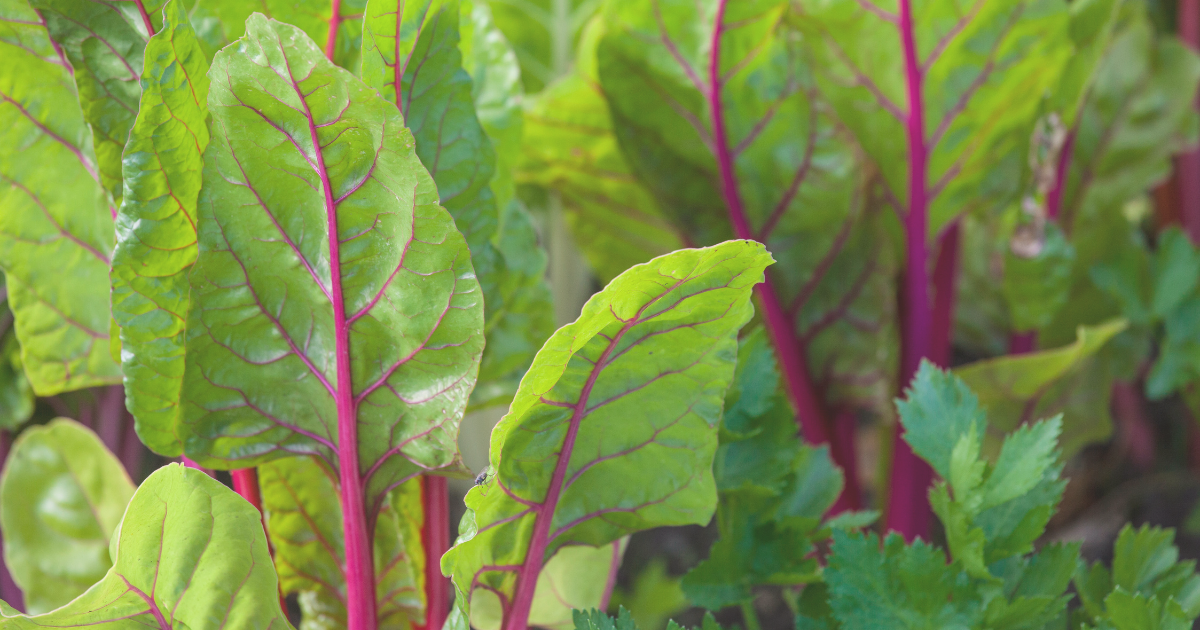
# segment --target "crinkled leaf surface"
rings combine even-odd
[[[181,1],[166,4],[163,27],[146,45],[141,104],[126,147],[124,161],[125,192],[116,223],[117,241],[111,269],[113,317],[120,327],[127,405],[136,420],[140,439],[158,453],[177,456],[183,448],[176,431],[184,366],[185,325],[190,299],[188,275],[196,258],[196,205],[202,181],[204,151],[209,142],[207,95],[209,90],[208,65]]]
[[[345,582],[342,565],[345,556],[342,517],[338,486],[333,472],[317,460],[306,457],[292,457],[272,461],[258,467],[267,524],[282,592],[286,595],[297,592],[303,615],[301,630],[333,630],[346,627]],[[404,483],[391,493],[376,522],[374,544],[379,624],[384,628],[407,628],[424,620],[424,552],[420,544],[422,513],[419,480]]]
[[[138,111],[143,57],[147,41],[161,26],[163,0],[31,0],[30,4],[45,20],[49,33],[71,64],[84,119],[91,130],[100,181],[111,197],[114,207],[120,204],[122,195],[122,153]]]
[[[825,108],[817,103],[805,53],[785,21],[788,3],[771,0],[729,3],[721,24],[717,91],[737,188],[749,229],[781,263],[768,274],[810,367],[816,390],[824,390],[827,406],[849,401],[886,408],[891,392],[894,312],[893,261],[877,210],[860,191],[859,159]],[[709,71],[715,26],[716,1],[660,0],[655,2],[611,3],[605,6],[606,32],[598,47],[598,74],[612,114],[615,133],[634,173],[644,182],[677,230],[691,243],[710,245],[734,233],[721,191],[712,109],[705,98],[712,88]]]
[[[458,542],[442,560],[443,571],[454,578],[461,612],[480,587],[511,601],[521,565],[538,568],[566,544],[606,545],[633,531],[669,524],[706,523],[715,509],[716,491],[711,469],[724,392],[733,375],[737,332],[753,313],[748,297],[771,259],[759,243],[730,241],[710,248],[678,251],[627,271],[587,302],[579,319],[556,332],[538,354],[509,411],[492,433],[490,478],[470,491]]]
[[[346,71],[332,65],[302,31],[256,14],[249,19],[245,38],[216,56],[209,77],[213,140],[206,153],[204,183],[199,202],[199,254],[190,278],[192,293],[183,391],[185,452],[200,463],[222,468],[251,466],[290,453],[314,453],[336,470],[339,425],[356,422],[359,469],[371,514],[379,509],[388,491],[419,472],[457,465],[457,428],[475,377],[482,348],[482,301],[467,249],[449,214],[437,204],[437,192],[396,109]]]
[[[0,623],[15,630],[30,628],[94,626],[130,630],[148,627],[211,630],[222,628],[291,628],[277,603],[278,585],[257,509],[203,472],[173,463],[154,472],[134,493],[109,548],[114,563],[102,580],[64,607],[39,616],[22,616],[6,606],[0,612]]]
[[[1095,380],[1107,372],[1103,356],[1098,356],[1109,341],[1127,328],[1127,321],[1115,320],[1092,327],[1079,327],[1075,344],[1021,355],[1004,356],[975,362],[955,369],[954,373],[974,391],[987,409],[991,425],[1003,436],[1029,420],[1063,413],[1063,450],[1069,456],[1087,444],[1107,437],[1111,432],[1111,417],[1108,409],[1109,387],[1094,387]]]
[[[13,313],[26,374],[36,394],[46,396],[74,389],[120,382],[120,370],[111,357],[107,279],[113,231],[111,213],[97,180],[90,135],[84,123],[66,62],[57,56],[37,13],[18,0],[5,0],[0,6],[6,20],[0,22],[0,123],[0,210],[0,265],[5,271],[9,306]]]
[[[916,51],[922,74],[923,121],[929,153],[927,184],[931,198],[929,221],[930,234],[936,234],[953,218],[972,209],[1002,206],[1018,193],[1031,125],[1039,113],[1040,97],[1056,85],[1073,52],[1068,5],[1060,0],[972,0],[963,4],[953,0],[936,0],[918,5],[913,12]],[[873,1],[803,0],[795,23],[807,32],[817,59],[823,93],[884,175],[892,200],[907,199],[908,162],[905,123],[907,107],[905,61],[895,3]]]
[[[211,59],[219,49],[242,37],[245,32],[245,23],[252,13],[260,12],[268,17],[297,27],[324,48],[328,42],[330,18],[333,4],[331,0],[320,0],[309,2],[298,2],[291,0],[262,0],[251,3],[234,0],[197,0],[192,10],[192,20],[200,34],[206,54]],[[365,0],[341,0],[338,11],[341,18],[334,42],[334,63],[357,74],[359,70]]]
[[[23,593],[28,614],[44,613],[66,604],[104,577],[112,564],[109,554],[110,537],[120,522],[135,488],[121,464],[92,431],[73,421],[61,418],[22,432],[13,445],[0,480],[0,520],[5,542],[5,562]]]
[[[417,142],[417,153],[436,181],[441,200],[465,235],[483,291],[488,341],[479,378],[488,398],[504,394],[495,390],[497,380],[509,380],[508,393],[515,387],[515,378],[528,364],[537,346],[550,332],[548,291],[540,279],[544,264],[527,219],[511,214],[508,204],[512,197],[508,157],[498,174],[494,144],[476,112],[476,105],[492,100],[488,126],[508,155],[513,150],[504,125],[513,126],[512,113],[493,109],[499,102],[519,100],[511,59],[497,43],[486,14],[477,15],[457,0],[427,0],[415,3],[377,0],[369,4],[365,23],[363,77],[366,82],[399,107]],[[469,25],[468,50],[472,57],[464,59],[460,46],[460,24]],[[476,84],[465,67],[471,67],[483,83],[475,93]],[[500,184],[504,194],[498,198],[492,184]],[[501,217],[512,218],[501,226]],[[507,81],[496,75],[508,73]]]
[[[580,42],[578,64],[570,74],[556,81],[528,100],[525,113],[525,140],[517,176],[519,182],[539,185],[558,192],[574,240],[595,272],[605,283],[632,266],[682,247],[684,242],[659,209],[652,195],[633,175],[617,144],[609,111],[596,74],[595,48],[604,30],[604,20],[593,19]]]

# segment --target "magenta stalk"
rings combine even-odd
[[[450,587],[449,579],[442,575],[440,564],[441,557],[450,549],[450,533],[447,480],[443,477],[428,475],[422,478],[422,495],[425,514],[422,530],[422,541],[426,556],[425,573],[426,595],[426,617],[425,630],[441,630],[448,616]]]
[[[906,262],[903,282],[901,356],[900,382],[903,388],[912,380],[922,359],[929,358],[932,350],[932,329],[933,317],[929,293],[928,213],[929,199],[927,184],[928,149],[925,136],[922,88],[923,74],[918,58],[912,14],[911,0],[899,0],[899,27],[903,48],[908,107],[905,122],[908,153],[908,198],[904,224],[906,243]],[[932,470],[911,451],[898,425],[893,437],[892,466],[886,522],[887,529],[896,531],[909,540],[926,534],[930,519],[927,489],[932,479]]]

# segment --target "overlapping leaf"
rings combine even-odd
[[[975,209],[990,209],[1011,201],[1019,190],[1030,128],[1039,111],[1042,96],[1057,84],[1073,52],[1068,6],[1059,0],[974,0],[964,4],[949,0],[922,3],[913,13],[916,54],[921,74],[925,141],[928,146],[929,228],[933,235],[957,215]],[[872,1],[804,0],[795,23],[806,32],[817,57],[822,92],[882,172],[892,200],[906,200],[908,168],[906,133],[907,89],[904,54],[895,3]]]
[[[57,55],[38,14],[18,0],[5,0],[0,6],[6,19],[0,22],[0,53],[5,61],[0,66],[0,147],[0,230],[0,265],[5,271],[9,306],[13,313],[25,371],[35,392],[44,395],[120,381],[120,371],[110,355],[107,277],[112,240],[112,217],[102,189],[98,184],[90,136],[82,118],[66,61]]]
[[[244,24],[253,12],[260,12],[268,17],[297,27],[324,48],[331,41],[330,25],[333,0],[323,0],[315,2],[296,2],[289,0],[266,0],[250,3],[233,0],[197,0],[192,10],[192,19],[203,43],[207,56],[211,59],[219,49],[242,37],[245,32]],[[359,70],[365,0],[342,0],[338,3],[340,20],[336,31],[333,35],[333,62],[357,74]]]
[[[528,102],[525,114],[525,141],[517,176],[519,182],[538,185],[555,191],[560,197],[574,241],[582,250],[593,270],[605,283],[630,267],[683,246],[683,241],[663,215],[653,198],[631,172],[617,144],[609,111],[596,75],[595,48],[603,33],[604,21],[594,18],[580,42],[577,65],[572,73],[552,83]]]
[[[437,204],[437,190],[415,154],[414,143],[396,109],[346,71],[334,66],[302,31],[255,14],[238,45],[218,53],[209,75],[213,141],[205,155],[205,177],[199,203],[199,254],[190,278],[192,294],[183,391],[185,452],[200,463],[220,467],[255,465],[286,454],[314,453],[336,470],[340,430],[353,422],[357,432],[358,470],[368,500],[368,517],[379,510],[388,491],[418,472],[456,466],[458,425],[474,380],[482,347],[482,301],[467,249],[449,214]]]
[[[134,494],[109,546],[113,564],[104,577],[84,594],[63,607],[39,616],[23,616],[7,606],[0,606],[0,623],[14,630],[37,628],[101,625],[119,630],[183,627],[199,630],[217,630],[221,628],[291,628],[282,610],[276,605],[278,585],[257,509],[201,471],[173,463],[153,473]]]
[[[519,120],[514,113],[519,100],[515,63],[483,9],[473,10],[456,0],[427,0],[415,3],[377,0],[369,4],[365,24],[363,79],[400,108],[417,141],[417,153],[434,178],[443,202],[465,235],[484,295],[488,343],[479,377],[484,389],[476,402],[505,396],[515,390],[516,380],[550,330],[549,294],[541,278],[545,265],[529,221],[518,208],[512,208],[511,155],[520,136]],[[469,39],[460,40],[460,23],[469,25]],[[494,143],[503,150],[500,170]],[[464,43],[471,57],[464,59],[459,43]],[[487,114],[486,118],[476,115],[476,107]],[[474,82],[467,68],[476,74]]]
[[[856,154],[823,106],[815,100],[815,87],[800,43],[785,23],[788,3],[771,0],[727,4],[719,30],[715,22],[716,1],[662,0],[639,3],[612,2],[605,7],[606,32],[598,47],[599,78],[611,110],[615,132],[631,168],[688,243],[717,243],[732,234],[731,218],[738,212],[723,200],[717,154],[727,150],[733,167],[733,182],[749,229],[782,263],[767,276],[791,319],[817,389],[826,391],[826,405],[867,402],[884,409],[890,393],[891,352],[894,300],[891,276],[894,264],[873,201],[867,198]],[[715,89],[726,138],[721,148],[709,94]],[[712,86],[710,51],[720,44],[716,86]]]
[[[95,151],[99,180],[111,197],[114,207],[120,204],[122,195],[122,153],[138,111],[143,57],[147,41],[161,26],[161,8],[165,0],[134,0],[130,2],[113,0],[33,0],[29,3],[44,19],[50,35],[71,64],[84,119],[90,128]]]
[[[110,538],[121,520],[135,488],[120,462],[108,451],[95,433],[71,420],[57,419],[48,424],[23,431],[14,444],[0,481],[0,520],[5,542],[5,563],[23,592],[26,611],[30,614],[44,613],[68,603],[104,577],[113,563],[109,555]]]
[[[1119,534],[1114,546],[1114,556],[1111,570],[1098,563],[1088,566],[1081,563],[1073,577],[1082,605],[1075,618],[1082,628],[1111,628],[1115,630],[1133,630],[1138,628],[1189,629],[1200,614],[1200,576],[1196,575],[1194,561],[1179,562],[1179,552],[1173,543],[1174,532],[1144,525],[1136,529],[1127,524]]]
[[[203,153],[210,139],[207,123],[208,65],[181,1],[166,4],[163,28],[147,43],[139,113],[131,131],[124,159],[125,192],[116,223],[117,241],[111,269],[113,316],[120,329],[127,404],[137,421],[139,437],[154,451],[177,456],[183,448],[176,431],[184,366],[185,325],[190,298],[188,275],[196,258],[196,205],[202,182]]]
[[[311,458],[293,457],[274,461],[258,467],[268,528],[282,592],[286,595],[297,592],[303,615],[301,630],[346,628],[343,521],[337,483],[333,472]],[[379,624],[386,628],[403,628],[422,623],[424,618],[424,552],[419,541],[422,518],[419,480],[403,484],[391,493],[376,522],[374,542]]]
[[[30,418],[34,410],[34,395],[28,380],[25,375],[20,356],[20,347],[13,329],[14,319],[7,302],[7,290],[0,298],[0,371],[0,430],[14,430]],[[0,284],[4,276],[0,273]]]
[[[760,244],[733,240],[710,248],[679,251],[626,271],[587,303],[579,320],[557,331],[537,355],[510,409],[492,433],[490,478],[470,491],[458,542],[442,560],[443,571],[454,577],[462,621],[471,598],[485,589],[501,599],[506,609],[512,606],[519,568],[536,571],[566,544],[606,545],[630,532],[661,525],[708,522],[716,505],[716,490],[711,470],[723,395],[733,374],[737,330],[751,317],[750,291],[771,259]]]
[[[513,46],[520,63],[521,79],[527,91],[538,92],[571,70],[576,42],[583,37],[585,26],[601,4],[601,0],[532,0],[527,2],[510,0],[489,0],[498,26]]]

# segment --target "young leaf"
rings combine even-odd
[[[465,69],[460,46],[460,20],[472,25],[471,13],[464,13],[459,0],[424,0],[416,3],[376,0],[368,4],[364,30],[363,79],[399,108],[415,138],[418,156],[432,175],[444,204],[467,240],[486,304],[485,323],[489,341],[479,378],[489,385],[500,379],[516,381],[512,372],[523,370],[538,345],[550,331],[548,295],[540,280],[540,260],[516,267],[523,277],[509,271],[505,255],[516,258],[499,223],[504,206],[500,206],[491,186],[495,180],[496,152],[475,111],[474,82]],[[528,226],[513,225],[517,230],[524,226],[524,248],[528,250],[534,243]],[[510,311],[518,315],[533,314],[526,321],[505,322]],[[504,394],[488,390],[485,399]],[[497,248],[501,244],[509,245],[506,253]],[[528,293],[540,291],[541,301]],[[532,308],[526,301],[534,297]]]
[[[291,456],[258,466],[264,509],[282,594],[297,593],[306,624],[324,628],[346,628],[345,579],[343,564],[345,543],[336,477],[315,459]],[[403,484],[391,493],[376,522],[374,540],[378,617],[381,627],[404,627],[424,621],[424,551],[419,543],[422,516],[418,480]]]
[[[117,240],[111,268],[113,317],[120,328],[122,359],[128,407],[136,419],[139,438],[155,452],[175,456],[183,450],[176,430],[184,365],[185,321],[190,299],[188,275],[196,258],[196,204],[202,182],[203,154],[209,142],[207,95],[209,90],[208,65],[182,2],[178,0],[165,4],[162,29],[146,43],[140,110],[131,130],[124,158],[124,197],[116,220]]]
[[[1172,543],[1174,530],[1154,528],[1146,525],[1136,529],[1127,524],[1119,534],[1115,546],[1111,572],[1098,562],[1090,567],[1080,564],[1074,578],[1083,606],[1079,616],[1092,627],[1131,630],[1138,628],[1189,628],[1200,613],[1200,576],[1196,575],[1194,561],[1178,562],[1179,551]]]
[[[5,272],[8,295],[27,377],[35,393],[46,397],[64,391],[120,382],[120,370],[111,357],[107,278],[112,242],[112,217],[97,179],[90,137],[81,116],[66,59],[57,55],[39,15],[22,2],[7,0],[2,5],[7,18],[0,25],[6,35],[0,41],[0,147],[7,147],[0,155],[0,262]]]
[[[278,587],[257,509],[201,471],[173,463],[153,473],[133,495],[110,545],[113,565],[101,580],[69,604],[43,615],[25,616],[4,605],[0,610],[5,627],[17,630],[38,628],[101,625],[119,630],[183,627],[201,630],[248,627],[278,629],[291,628],[283,612],[276,604]]]
[[[750,292],[771,260],[761,244],[733,240],[711,248],[679,251],[626,271],[586,304],[579,319],[555,333],[536,357],[510,409],[492,433],[491,478],[470,491],[459,541],[442,560],[443,572],[453,576],[463,621],[477,588],[494,592],[504,605],[506,630],[525,629],[538,575],[547,560],[565,544],[605,545],[631,532],[662,525],[708,522],[714,509],[716,492],[711,470],[723,394],[733,374],[737,330],[751,317]]]
[[[91,130],[100,182],[111,197],[114,207],[122,202],[122,153],[138,110],[143,56],[148,39],[161,27],[159,13],[164,0],[134,0],[130,2],[78,0],[31,0],[30,4],[44,19],[50,36],[71,63],[84,118]]]
[[[611,617],[605,613],[594,608],[587,610],[577,610],[573,611],[574,630],[638,630],[638,626],[627,608],[621,607],[616,617]]]
[[[664,216],[649,192],[633,175],[617,144],[607,103],[598,87],[599,79],[596,73],[595,47],[603,34],[604,20],[593,19],[584,33],[579,47],[578,62],[573,72],[549,85],[527,101],[525,115],[525,139],[517,175],[519,182],[541,186],[558,192],[575,243],[581,248],[590,266],[603,282],[607,282],[628,268],[684,246],[682,238]]]
[[[5,544],[5,563],[24,595],[26,610],[29,614],[42,614],[66,604],[104,577],[112,564],[109,554],[109,541],[136,489],[121,464],[92,431],[73,421],[61,418],[22,432],[13,445],[0,480],[0,523]]]
[[[980,437],[984,434],[985,418],[977,397],[962,380],[937,368],[926,361],[915,376],[905,399],[896,403],[906,440],[916,454],[923,458],[944,478],[949,478],[952,452],[959,439],[967,435]]]

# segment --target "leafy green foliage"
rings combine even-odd
[[[433,177],[442,200],[466,238],[483,293],[488,341],[479,377],[485,386],[484,402],[514,391],[518,374],[527,366],[538,344],[550,334],[549,295],[541,278],[545,263],[528,220],[519,209],[508,207],[512,198],[511,163],[516,147],[508,134],[521,134],[513,112],[502,109],[513,106],[519,86],[515,80],[501,81],[502,64],[512,64],[501,39],[497,40],[485,13],[471,11],[457,0],[427,0],[417,3],[375,0],[366,10],[362,77],[383,96],[399,107],[416,140],[417,155]],[[470,27],[469,52],[484,57],[492,56],[491,64],[465,58],[460,48],[460,24],[464,20]],[[477,99],[489,105],[487,131],[476,113]],[[478,93],[466,66],[485,69]],[[504,168],[498,170],[494,140],[505,152]],[[492,187],[497,183],[504,193],[498,196]]]
[[[109,351],[110,322],[107,275],[112,245],[112,216],[98,179],[91,138],[80,111],[66,58],[58,56],[39,15],[21,0],[4,0],[0,7],[5,19],[0,22],[0,125],[0,208],[0,264],[6,275],[6,286],[26,375],[35,393],[46,396],[64,391],[119,382],[120,372]],[[120,179],[119,148],[115,157],[116,181]],[[85,3],[105,12],[113,9],[101,3]]]
[[[259,477],[268,529],[283,594],[298,593],[303,616],[301,630],[347,628],[345,581],[343,570],[344,546],[343,519],[339,504],[340,496],[334,472],[315,458],[293,457],[273,461],[259,466]],[[378,618],[381,626],[401,628],[424,621],[424,551],[419,543],[422,514],[419,479],[400,486],[390,494],[376,521],[374,539]]]
[[[27,612],[31,614],[45,613],[69,602],[104,577],[112,565],[109,553],[110,538],[120,522],[135,489],[120,462],[108,451],[94,432],[73,421],[59,418],[44,426],[33,427],[23,432],[14,443],[0,480],[0,523],[5,543],[5,563],[23,592]]]
[[[615,618],[595,609],[574,611],[574,630],[639,630],[639,626],[629,611],[622,606]],[[722,626],[718,623],[710,612],[704,616],[701,627],[695,630],[722,630]],[[683,627],[671,620],[667,626],[668,630],[687,630]]]
[[[669,524],[706,523],[715,509],[716,489],[711,471],[724,392],[733,375],[737,332],[751,316],[750,292],[771,260],[761,244],[733,240],[710,248],[678,251],[625,272],[589,301],[577,321],[557,331],[539,352],[508,412],[492,433],[490,476],[470,491],[458,542],[442,560],[443,572],[453,576],[462,620],[477,589],[487,589],[512,605],[521,579],[535,579],[545,562],[566,544],[606,545],[633,531]]]
[[[102,579],[81,596],[62,607],[42,615],[26,616],[0,604],[0,620],[12,630],[101,624],[117,630],[133,630],[146,627],[185,627],[200,630],[216,630],[223,627],[290,628],[283,611],[276,605],[278,586],[257,509],[204,473],[174,463],[156,471],[134,493],[108,549],[114,563]]]
[[[249,19],[245,39],[216,56],[210,74],[209,108],[213,121],[213,141],[206,153],[204,183],[199,202],[199,253],[189,280],[192,292],[183,393],[185,452],[200,463],[224,468],[257,464],[286,454],[314,453],[336,469],[339,424],[356,422],[360,470],[370,513],[376,512],[389,490],[417,472],[457,466],[457,429],[482,351],[482,304],[466,246],[448,213],[437,205],[437,193],[395,108],[347,72],[330,64],[303,32],[257,15]],[[351,399],[349,418],[335,401]],[[336,373],[340,361],[348,360],[349,375]]]
[[[830,536],[830,526],[822,521],[843,488],[842,474],[831,461],[827,448],[806,447],[796,435],[794,418],[779,390],[779,377],[772,348],[760,328],[742,339],[734,381],[726,395],[726,407],[714,469],[719,495],[717,521],[722,536],[712,547],[708,557],[684,577],[683,589],[694,604],[713,610],[752,601],[754,585],[798,585],[819,580],[820,570],[812,545]],[[874,515],[842,514],[834,521],[867,523]]]
[[[1158,629],[1188,629],[1200,614],[1200,576],[1196,575],[1194,561],[1179,562],[1179,550],[1172,544],[1173,530],[1143,526],[1138,529],[1126,524],[1119,535],[1114,547],[1114,556],[1111,570],[1098,563],[1090,567],[1080,564],[1074,576],[1074,582],[1083,607],[1075,614],[1075,622],[1085,629],[1128,630],[1149,628]]]
[[[270,18],[296,26],[313,40],[324,45],[327,41],[333,4],[331,0],[315,2],[295,2],[288,0],[263,0],[259,2],[248,3],[237,0],[197,0],[192,10],[192,21],[199,32],[207,56],[211,59],[217,50],[241,38],[245,32],[244,25],[253,12],[259,12]],[[357,74],[359,69],[365,0],[340,0],[339,5],[339,22],[332,61],[341,67]]]
[[[147,41],[160,27],[162,0],[132,2],[77,0],[32,0],[30,4],[44,20],[50,35],[71,65],[85,121],[91,130],[99,180],[111,197],[114,206],[119,205],[122,197],[122,153],[138,110],[143,57]]]
[[[20,356],[20,347],[15,334],[13,314],[8,310],[7,291],[2,291],[0,311],[0,430],[12,430],[17,428],[30,418],[34,411],[34,394],[24,371]],[[0,272],[0,284],[4,281]]]
[[[113,317],[120,328],[123,366],[129,408],[138,422],[139,436],[153,451],[178,455],[183,447],[176,431],[184,366],[185,320],[190,300],[188,275],[196,258],[196,205],[202,181],[203,153],[209,142],[207,95],[209,90],[208,65],[181,1],[166,4],[163,28],[146,44],[140,111],[130,133],[124,159],[125,192],[116,222],[117,238],[111,268]]]
[[[513,45],[520,64],[521,78],[526,89],[532,93],[540,90],[569,71],[573,62],[572,53],[586,25],[601,4],[600,0],[489,0],[498,27]]]

